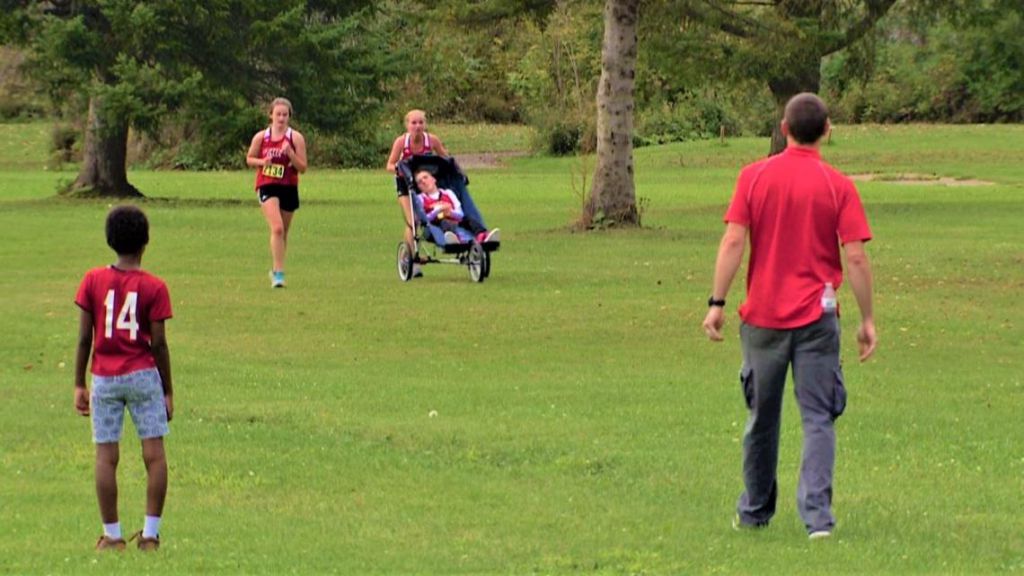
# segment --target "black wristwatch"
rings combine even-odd
[[[720,307],[724,308],[726,303],[726,299],[722,299],[716,300],[712,295],[708,300],[708,307]]]

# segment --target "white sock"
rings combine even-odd
[[[152,516],[146,515],[143,532],[143,537],[148,538],[157,538],[159,534],[159,528],[161,520],[161,517],[157,516]]]
[[[122,534],[120,522],[118,521],[113,523],[104,523],[103,526],[104,535],[110,538],[117,539],[122,538]]]

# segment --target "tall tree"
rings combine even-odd
[[[681,0],[677,5],[684,17],[730,38],[726,40],[719,36],[718,41],[732,41],[732,53],[745,60],[742,66],[749,73],[761,76],[766,81],[777,105],[777,120],[781,119],[782,108],[791,97],[800,92],[818,92],[820,87],[820,70],[822,58],[843,49],[862,38],[894,4],[897,0]],[[770,148],[771,155],[780,152],[787,144],[776,121]]]
[[[634,183],[633,138],[634,91],[638,45],[638,21],[640,0],[606,0],[604,11],[604,27],[601,74],[596,98],[597,110],[597,162],[590,192],[581,219],[581,225],[588,228],[599,226],[638,226],[639,222]]]
[[[127,181],[126,148],[130,128],[154,134],[168,114],[185,107],[212,121],[249,109],[275,95],[284,94],[317,106],[313,124],[336,130],[351,128],[358,111],[369,109],[367,91],[373,92],[379,84],[366,65],[373,43],[358,36],[358,16],[374,0],[284,0],[272,3],[255,0],[51,0],[47,2],[0,0],[7,14],[3,28],[19,31],[17,39],[30,46],[33,57],[29,68],[57,101],[76,100],[75,95],[88,104],[83,163],[71,191],[106,196],[136,196],[141,193]]]

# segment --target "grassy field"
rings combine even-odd
[[[0,354],[0,573],[676,574],[969,573],[1024,572],[1024,518],[1018,508],[1024,489],[1024,376],[1024,126],[838,127],[824,157],[848,173],[925,174],[986,180],[990,185],[961,187],[870,181],[859,184],[876,237],[869,247],[876,271],[880,351],[867,365],[854,362],[856,313],[843,317],[849,408],[840,422],[835,504],[839,525],[832,541],[809,543],[794,506],[800,444],[799,415],[787,399],[781,457],[779,514],[766,532],[736,534],[729,525],[740,482],[740,440],[745,412],[738,382],[738,322],[730,311],[726,343],[709,344],[700,330],[724,208],[739,166],[764,154],[766,141],[747,139],[674,145],[637,151],[637,190],[647,203],[643,231],[580,234],[567,231],[579,202],[571,190],[576,159],[518,158],[505,168],[471,173],[474,198],[506,240],[486,284],[472,284],[463,268],[427,266],[425,278],[402,285],[393,268],[401,227],[390,178],[384,171],[312,171],[302,180],[303,207],[295,217],[286,290],[268,289],[266,235],[247,173],[131,172],[131,180],[146,193],[153,239],[144,264],[169,282],[175,312],[168,331],[175,373],[177,414],[167,444],[172,479],[159,555],[96,555],[91,548],[100,530],[93,489],[89,423],[72,412],[72,366],[77,314],[72,298],[83,271],[112,261],[101,232],[108,203],[53,199],[56,183],[74,174],[44,172],[44,125],[0,126],[0,140],[23,142],[0,158],[0,313],[6,334]],[[122,448],[121,513],[127,531],[141,528],[145,478],[133,439]],[[468,137],[449,141],[454,152],[480,151]],[[846,311],[856,309],[848,288],[839,292]],[[731,311],[743,294],[738,285],[729,296]]]
[[[431,133],[436,133],[441,136],[446,146],[454,154],[456,150],[465,152],[484,153],[516,152],[526,150],[530,147],[532,133],[530,128],[522,125],[497,125],[476,123],[463,124],[431,123],[428,128]]]

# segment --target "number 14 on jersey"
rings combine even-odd
[[[115,328],[118,330],[127,330],[130,341],[136,341],[139,329],[139,324],[137,318],[137,311],[138,293],[133,291],[128,292],[124,302],[117,316],[115,325],[114,319],[115,297],[115,291],[112,289],[107,292],[105,300],[105,330],[104,334],[107,339],[113,338],[113,332]]]

